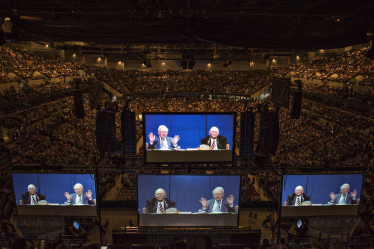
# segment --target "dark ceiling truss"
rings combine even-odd
[[[54,1],[40,0],[35,1],[3,0],[0,4],[0,17],[10,15],[14,26],[12,32],[16,40],[61,42],[70,41],[93,42],[111,44],[154,43],[165,44],[214,44],[239,47],[269,49],[329,49],[368,43],[367,31],[373,18],[374,1],[370,0],[354,1],[328,0],[249,0],[167,0],[109,1],[87,0]],[[12,14],[15,8],[16,14]]]

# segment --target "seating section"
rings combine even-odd
[[[291,65],[285,68],[247,71],[124,71],[74,63],[66,63],[54,56],[36,56],[24,50],[12,50],[0,47],[0,85],[15,82],[20,86],[20,90],[11,87],[1,91],[0,103],[10,102],[47,93],[72,88],[71,82],[65,79],[72,76],[95,76],[119,92],[137,94],[127,102],[130,110],[136,113],[136,126],[137,142],[143,137],[143,123],[137,118],[143,112],[237,112],[237,121],[235,143],[239,148],[240,113],[250,107],[256,108],[263,100],[251,100],[231,97],[235,95],[245,95],[250,96],[272,82],[273,77],[284,76],[299,77],[305,79],[304,90],[313,93],[323,94],[322,97],[308,97],[303,99],[302,112],[298,120],[290,119],[289,110],[281,108],[279,112],[280,136],[278,151],[271,158],[274,165],[286,165],[290,167],[310,167],[319,168],[357,165],[366,167],[364,186],[360,208],[361,219],[360,224],[356,229],[357,234],[374,234],[370,227],[370,218],[373,214],[374,178],[373,172],[374,162],[374,113],[355,107],[354,103],[359,103],[369,107],[373,106],[374,98],[368,86],[374,86],[374,62],[364,57],[367,49],[346,52],[334,58],[315,57],[308,65]],[[10,171],[12,164],[26,164],[43,163],[47,165],[80,165],[83,173],[94,165],[93,156],[98,153],[95,138],[95,128],[96,110],[89,110],[88,94],[84,94],[85,120],[76,119],[73,112],[74,100],[71,96],[49,103],[30,107],[22,111],[0,116],[0,127],[5,141],[1,142],[1,152],[10,157],[0,162],[0,172]],[[267,172],[263,171],[254,177],[242,176],[241,201],[254,202],[263,201],[257,189],[263,189],[265,197],[271,201],[277,202],[280,194],[280,174],[276,172]],[[119,175],[122,186],[117,188],[116,201],[137,201],[137,191],[136,174],[132,175]],[[2,203],[10,199],[10,175],[1,173],[1,186],[8,186],[1,191],[0,208],[3,223],[12,212],[8,205]],[[232,96],[213,95],[211,99],[206,97],[141,96],[140,93],[163,92],[201,92],[228,93]],[[118,175],[115,170],[100,170],[99,177],[100,192],[105,194],[115,186],[115,180]],[[120,123],[120,114],[116,118],[117,139],[121,140]],[[99,165],[112,165],[111,158],[105,157]],[[260,126],[257,118],[255,130],[255,139],[259,138]],[[121,111],[126,104],[126,100],[117,100]],[[2,231],[9,233],[16,232],[5,226]],[[349,104],[342,106],[338,100],[345,99]],[[324,94],[334,98],[327,100],[323,99]],[[143,152],[142,146],[137,153],[141,156]],[[41,80],[39,84],[30,84],[36,80]],[[134,173],[141,173],[143,168],[139,165],[139,171]],[[89,81],[84,81],[83,85],[88,85]],[[103,100],[110,98],[105,94]],[[276,109],[270,104],[271,110]]]

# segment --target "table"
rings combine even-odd
[[[358,205],[324,205],[322,206],[282,206],[281,213],[282,211],[281,216],[284,217],[290,217],[311,216],[352,216],[357,215],[358,211]]]
[[[202,214],[196,213],[198,214],[139,214],[139,226],[237,226],[238,222],[238,213],[216,213]]]
[[[16,205],[18,215],[27,215],[50,216],[97,216],[97,212],[96,205],[78,205],[80,206],[72,205]]]
[[[232,161],[233,154],[232,156],[233,150],[194,150],[190,151],[184,150],[146,150],[146,158],[147,162],[157,163],[180,162],[228,162]]]

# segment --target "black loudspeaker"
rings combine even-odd
[[[122,139],[122,155],[136,155],[136,137],[135,118],[135,114],[134,112],[126,111],[126,110],[121,113]]]
[[[293,101],[291,115],[291,119],[298,119],[300,116],[302,105],[303,92],[294,92],[293,95]]]
[[[255,114],[252,113],[252,111],[247,111],[242,113],[241,112],[240,127],[240,141],[239,152],[240,156],[253,156],[254,150],[254,130],[255,118]]]
[[[195,61],[189,61],[188,64],[188,69],[193,69],[194,65],[195,65]]]
[[[182,59],[181,64],[182,69],[187,69],[187,61],[183,60]]]
[[[260,155],[267,155],[271,154],[274,155],[277,149],[279,142],[279,118],[277,113],[273,113],[267,114],[268,113],[264,114],[261,114],[260,119],[260,130],[259,141],[257,142],[256,153]]]
[[[115,125],[115,114],[112,112],[101,111],[97,113],[96,118],[96,143],[101,156],[105,155],[105,152],[108,151],[108,155],[112,155],[111,154],[116,152],[117,150],[117,145]]]
[[[80,89],[80,85],[81,81],[80,79],[75,79],[74,83],[75,83],[76,88],[73,92],[74,98],[74,113],[76,118],[81,119],[85,117],[84,105],[83,101],[82,92]]]

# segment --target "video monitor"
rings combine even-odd
[[[300,218],[297,223],[297,227],[300,229],[302,226],[302,222]]]
[[[241,176],[226,175],[138,175],[138,204],[139,208],[138,212],[139,222],[139,226],[238,226],[239,197],[240,185]]]
[[[283,185],[281,202],[282,206],[282,217],[314,216],[347,215],[357,215],[358,211],[358,205],[360,201],[361,191],[363,180],[363,174],[328,174],[324,175],[283,175]]]
[[[144,123],[144,149],[145,161],[149,163],[172,163],[179,162],[183,163],[194,162],[206,163],[221,162],[232,162],[235,150],[234,142],[235,134],[235,125],[236,113],[175,113],[171,114],[159,113],[143,113]]]
[[[79,228],[80,226],[78,222],[74,220],[74,221],[73,225],[77,232],[78,230],[79,232]]]
[[[12,173],[14,192],[17,208],[18,215],[22,215],[75,216],[97,216],[96,205],[96,196],[94,174],[49,174],[27,173]]]

